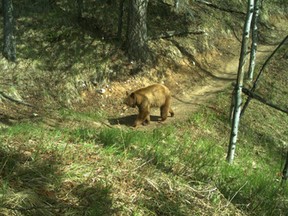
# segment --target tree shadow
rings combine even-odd
[[[183,216],[187,215],[180,206],[181,202],[180,197],[175,196],[171,199],[171,194],[167,194],[164,192],[159,192],[157,193],[149,194],[150,199],[147,199],[141,200],[144,206],[152,212],[155,212],[156,215],[172,215]]]
[[[22,122],[34,122],[39,120],[41,118],[39,114],[42,112],[37,108],[33,107],[29,107],[16,104],[7,102],[8,103],[4,102],[5,105],[3,109],[0,109],[0,125],[9,126],[7,127],[12,126]],[[0,129],[1,131],[1,127]]]
[[[151,38],[155,38],[159,35],[164,34],[163,29],[170,31],[172,30],[176,32],[187,32],[188,34],[188,29],[191,23],[196,24],[196,19],[197,13],[194,13],[193,9],[186,7],[182,7],[177,10],[175,8],[172,4],[168,4],[163,1],[150,1],[148,6],[147,23],[149,30],[149,34]],[[187,4],[184,1],[183,4]]]
[[[84,6],[83,17],[79,19],[77,11],[77,4],[66,2],[58,2],[43,0],[37,2],[30,0],[22,0],[14,3],[14,9],[16,14],[17,28],[18,57],[24,59],[32,59],[37,61],[37,63],[31,63],[32,69],[27,65],[28,70],[39,69],[49,71],[45,76],[50,76],[54,78],[45,83],[43,83],[43,77],[39,79],[43,84],[52,89],[70,74],[75,75],[80,74],[82,70],[90,71],[91,77],[97,77],[99,80],[102,73],[108,73],[107,76],[113,78],[128,74],[126,65],[128,61],[121,49],[122,44],[117,39],[118,24],[119,0],[112,4],[107,4],[107,1],[97,1],[92,3],[84,2]],[[186,31],[191,21],[192,12],[176,12],[172,5],[164,4],[161,2],[149,2],[147,23],[150,35],[158,35],[159,29],[168,29]],[[123,20],[123,35],[126,31],[127,27],[127,20]],[[103,68],[102,64],[109,64],[109,67]],[[128,4],[123,8],[127,12]],[[118,58],[122,60],[120,68]],[[123,18],[127,19],[127,13]]]
[[[17,34],[22,36],[17,38],[18,48],[17,54],[19,59],[30,59],[38,61],[35,65],[26,65],[31,72],[38,69],[45,71],[50,71],[44,76],[52,76],[51,80],[42,84],[53,89],[52,85],[57,86],[57,82],[61,82],[60,80],[69,75],[75,75],[81,73],[81,70],[89,70],[94,77],[99,73],[104,73],[100,65],[106,62],[119,50],[118,43],[115,39],[117,25],[110,27],[113,20],[115,25],[115,14],[108,16],[107,11],[117,11],[117,5],[108,5],[103,1],[98,1],[85,8],[88,16],[83,16],[80,20],[77,16],[77,5],[66,2],[51,3],[54,1],[43,0],[36,2],[29,0],[23,0],[14,4],[18,27]],[[102,20],[103,16],[108,19],[106,23]],[[49,84],[52,80],[55,83]],[[47,4],[47,8],[42,6]],[[45,81],[44,77],[41,82]],[[108,74],[112,76],[114,73]]]
[[[12,126],[13,124],[13,122],[11,120],[15,119],[13,117],[13,119],[9,116],[5,114],[1,114],[0,112],[0,123],[5,125],[8,126]]]
[[[169,39],[181,52],[183,55],[187,57],[192,64],[193,65],[195,64],[198,68],[208,76],[216,80],[232,81],[236,79],[235,78],[225,77],[218,76],[214,74],[210,71],[206,69],[201,65],[199,61],[197,61],[195,57],[183,46],[178,42],[176,40],[170,39]]]
[[[34,160],[28,151],[20,151],[11,149],[7,150],[2,147],[0,150],[0,160],[1,168],[0,173],[3,185],[5,185],[5,190],[2,185],[2,190],[4,190],[3,196],[1,198],[3,204],[1,208],[14,211],[19,211],[24,215],[37,214],[42,215],[48,213],[52,210],[55,211],[55,209],[49,209],[47,204],[57,202],[53,192],[49,188],[50,185],[60,180],[61,176],[62,175],[56,174],[58,169],[56,155],[52,154],[48,157],[43,158],[39,160]],[[12,193],[15,197],[20,196],[20,200],[13,201]]]
[[[2,146],[0,149],[0,169],[1,189],[0,206],[1,212],[5,215],[12,215],[16,214],[27,215],[63,215],[67,214],[74,215],[86,215],[92,213],[91,215],[112,215],[114,211],[112,207],[112,201],[110,188],[99,183],[93,186],[89,185],[78,185],[64,180],[63,173],[61,167],[61,156],[55,152],[44,154],[38,152],[37,160],[32,156],[29,151],[19,150]]]
[[[137,115],[128,115],[128,116],[113,118],[108,119],[109,123],[112,125],[118,125],[133,126],[134,123],[137,117]],[[160,117],[161,116],[151,115],[150,116],[150,120],[151,122],[155,122],[159,121]]]
[[[88,185],[82,184],[80,184],[73,189],[72,194],[74,194],[74,196],[79,197],[79,204],[82,208],[81,215],[99,215],[104,216],[113,215],[118,211],[114,209],[113,210],[112,205],[111,188],[109,187],[104,186],[101,184],[92,187]]]
[[[280,140],[279,142],[279,137],[275,137],[273,134],[273,130],[269,133],[270,132],[261,131],[261,129],[257,128],[252,128],[245,126],[241,126],[244,128],[240,128],[244,131],[246,137],[257,137],[258,142],[254,144],[255,148],[259,147],[260,148],[259,153],[258,150],[255,150],[256,154],[259,154],[260,151],[261,153],[261,149],[266,151],[264,152],[269,156],[261,158],[267,160],[268,165],[272,159],[273,161],[273,158],[279,158],[279,155],[285,156],[285,151],[283,151],[283,145]]]

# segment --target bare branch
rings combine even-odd
[[[197,31],[180,31],[182,32],[176,31],[169,31],[159,34],[158,36],[150,37],[149,40],[153,40],[161,38],[170,38],[176,36],[180,36],[192,34],[196,35],[201,34],[205,34],[205,31],[201,30]]]
[[[286,109],[281,108],[278,106],[268,101],[264,98],[254,92],[253,91],[243,87],[242,90],[242,92],[248,96],[250,97],[248,98],[253,98],[271,107],[280,111],[288,114],[288,110]]]
[[[3,92],[1,90],[0,92],[0,96],[1,94],[3,98],[4,96],[4,98],[9,100],[18,104],[20,104],[31,107],[35,107],[34,106],[30,104],[23,101],[18,100],[9,96]]]

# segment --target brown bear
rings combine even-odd
[[[133,107],[138,107],[139,111],[139,113],[133,126],[136,127],[141,124],[145,125],[150,123],[150,111],[151,107],[160,107],[161,119],[164,122],[167,118],[169,112],[173,118],[174,114],[174,113],[170,106],[171,104],[171,95],[170,91],[166,86],[159,84],[154,84],[147,87],[139,89],[131,93],[126,92],[127,96],[127,97],[124,103],[128,106]]]

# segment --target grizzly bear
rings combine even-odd
[[[128,106],[133,107],[133,108],[138,107],[139,113],[133,126],[136,127],[140,125],[141,124],[145,125],[150,123],[150,111],[151,107],[160,107],[161,120],[164,121],[167,119],[168,113],[170,113],[172,118],[174,115],[174,113],[170,106],[171,104],[171,95],[170,91],[166,86],[159,84],[154,84],[147,87],[139,89],[131,93],[126,92],[127,96],[127,97],[124,103]]]

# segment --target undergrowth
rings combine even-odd
[[[193,114],[187,120],[149,130],[135,130],[127,128],[89,128],[85,122],[93,120],[94,116],[82,114],[79,126],[72,128],[61,127],[47,128],[43,122],[17,124],[2,130],[0,138],[1,144],[1,195],[0,204],[4,215],[16,214],[21,215],[39,214],[46,215],[64,214],[107,215],[211,215],[215,214],[232,215],[243,214],[233,206],[250,215],[285,215],[287,203],[287,186],[281,184],[281,171],[284,159],[283,147],[277,137],[272,138],[271,127],[284,132],[288,120],[286,116],[269,109],[263,109],[262,119],[273,114],[267,125],[261,123],[261,116],[257,116],[257,122],[253,117],[253,112],[247,112],[240,128],[240,136],[237,147],[235,164],[229,166],[225,160],[229,136],[228,106],[226,93],[221,93],[211,105]],[[69,111],[60,111],[64,117]],[[285,132],[280,140],[287,138]],[[256,111],[261,104],[255,104]]]
[[[230,92],[222,92],[208,105],[191,114],[188,119],[170,124],[158,126],[152,130],[137,130],[126,127],[109,126],[99,123],[107,117],[104,112],[81,112],[64,108],[57,112],[58,123],[40,118],[31,121],[25,120],[15,123],[1,118],[6,127],[0,127],[0,207],[1,215],[148,215],[266,215],[287,215],[288,196],[286,183],[281,184],[281,176],[287,145],[287,116],[253,101],[241,122],[234,165],[227,164],[225,160],[230,132],[229,111]],[[97,19],[89,16],[99,17],[101,7],[110,8],[103,1],[86,8],[85,23],[76,23],[74,7],[70,1],[63,1],[55,7],[48,8],[41,6],[43,1],[33,4],[29,1],[24,0],[15,4],[19,26],[19,65],[8,67],[1,61],[3,75],[3,89],[8,89],[12,80],[24,89],[34,93],[30,96],[45,106],[51,102],[69,101],[78,95],[78,84],[91,79],[102,80],[117,71],[118,75],[127,74],[123,53],[118,51],[118,44],[110,38],[116,33],[116,6],[112,4],[113,14],[105,13],[105,18]],[[225,20],[224,32],[234,30],[233,23],[238,26],[234,16],[226,16],[227,12],[219,12],[195,1],[189,10],[184,10],[184,14],[169,16],[167,7],[162,6],[161,16],[150,22],[151,33],[159,34],[159,22],[166,28],[172,25],[180,27],[198,26],[211,29],[213,37],[218,28],[213,29],[212,22],[221,26],[221,21]],[[235,4],[216,1],[223,8],[233,5],[235,10],[243,11],[245,5],[239,1]],[[273,95],[280,101],[285,101],[279,95],[283,95],[287,83],[283,82]],[[158,1],[151,5],[150,17],[159,11]],[[274,75],[282,64],[273,64],[276,68],[272,68]],[[33,31],[27,31],[27,26],[34,26]],[[46,100],[37,100],[47,93]],[[179,19],[174,23],[170,22],[174,17]],[[118,59],[112,65],[110,59]],[[201,40],[197,38],[198,44],[204,44]],[[167,18],[165,24],[161,18]],[[102,38],[108,38],[105,44]],[[20,10],[23,5],[25,10]],[[279,0],[273,2],[283,2]]]

